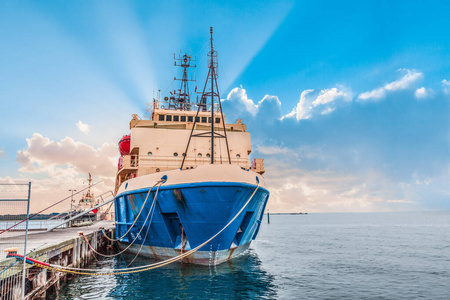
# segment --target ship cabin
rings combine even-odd
[[[153,107],[150,119],[141,119],[134,113],[130,122],[131,135],[127,139],[128,146],[125,152],[121,151],[116,181],[116,192],[121,183],[131,178],[148,174],[181,168],[182,162],[185,156],[183,170],[188,170],[200,165],[211,163],[211,137],[191,137],[188,153],[184,153],[195,121],[195,127],[193,134],[211,131],[211,123],[214,123],[214,131],[224,134],[223,127],[222,115],[219,111],[212,119],[210,111],[200,111],[188,110],[167,109],[159,107]],[[225,124],[225,128],[230,156],[231,164],[237,165],[244,169],[249,169],[260,174],[264,173],[263,159],[253,159],[249,165],[249,156],[251,152],[251,144],[250,133],[246,131],[246,126],[239,118],[235,124]],[[214,138],[214,164],[228,164],[229,160],[227,152],[227,146],[225,138]]]

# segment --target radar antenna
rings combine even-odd
[[[188,69],[197,67],[195,65],[191,65],[191,62],[195,62],[195,56],[193,60],[190,55],[185,54],[176,58],[174,53],[174,66],[178,66],[183,68],[183,73],[182,78],[178,78],[174,77],[174,80],[181,81],[180,89],[174,91],[173,95],[170,98],[169,105],[169,109],[186,110],[191,110],[191,105],[189,87],[189,81],[196,81],[192,77],[188,79]]]

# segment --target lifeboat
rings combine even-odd
[[[128,155],[130,152],[130,135],[124,135],[119,142],[119,149],[121,156],[126,155]]]

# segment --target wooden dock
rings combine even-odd
[[[60,229],[56,229],[50,232],[30,232],[28,235],[27,252],[31,253],[27,257],[54,264],[76,267],[84,266],[92,260],[94,253],[89,247],[84,238],[79,236],[79,231],[82,231],[89,241],[93,248],[101,252],[109,251],[112,247],[111,242],[104,237],[99,227],[103,227],[106,234],[112,236],[114,225],[114,221],[101,221],[92,225],[84,227],[76,227]],[[25,287],[25,299],[40,299],[45,298],[47,290],[58,290],[61,281],[66,279],[66,274],[59,272],[53,272],[27,265],[27,269]],[[5,258],[5,253],[0,253],[0,299],[21,299],[22,281],[20,280],[23,266],[21,262],[14,265],[16,258]],[[23,254],[23,246],[16,247],[24,238],[23,234],[21,235],[16,232],[13,236],[7,236],[0,239],[1,248],[4,249],[9,245],[13,245],[17,248],[19,254]]]

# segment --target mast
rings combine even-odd
[[[211,49],[208,55],[209,58],[208,73],[200,101],[198,104],[198,109],[195,117],[194,122],[186,148],[185,154],[181,165],[181,169],[183,168],[186,156],[187,156],[190,143],[192,137],[205,137],[210,138],[211,144],[211,159],[210,163],[214,164],[215,151],[214,150],[214,140],[217,138],[225,138],[229,164],[231,164],[231,160],[226,132],[225,124],[221,104],[217,80],[218,75],[216,70],[218,65],[217,60],[217,51],[214,50],[213,39],[213,28],[210,26],[210,45]],[[211,115],[210,120],[211,128],[210,132],[206,132],[195,134],[193,134],[200,110],[207,109],[207,99],[210,98],[210,109]],[[215,131],[215,100],[218,104],[218,111],[222,116],[223,134]],[[205,90],[210,82],[210,91]]]
[[[174,91],[174,96],[170,97],[171,103],[169,104],[169,108],[173,108],[181,110],[190,110],[191,105],[190,98],[189,85],[189,81],[196,81],[191,77],[189,80],[188,75],[188,69],[197,67],[195,65],[191,66],[191,62],[195,62],[195,57],[194,59],[189,55],[185,54],[176,58],[174,54],[175,63],[174,64],[175,66],[179,66],[183,68],[183,74],[181,80],[175,77],[174,80],[178,80],[182,82],[179,90]]]
[[[88,193],[89,197],[93,197],[91,195],[91,190],[92,182],[91,173],[89,173],[88,186]]]
[[[211,79],[211,164],[214,164],[214,125],[215,121],[214,114],[214,82],[216,78],[215,74],[214,61],[214,57],[217,57],[217,53],[216,56],[214,55],[213,40],[213,29],[214,28],[210,27],[210,45],[211,43],[210,61]],[[220,96],[219,98],[219,103],[220,101]]]

